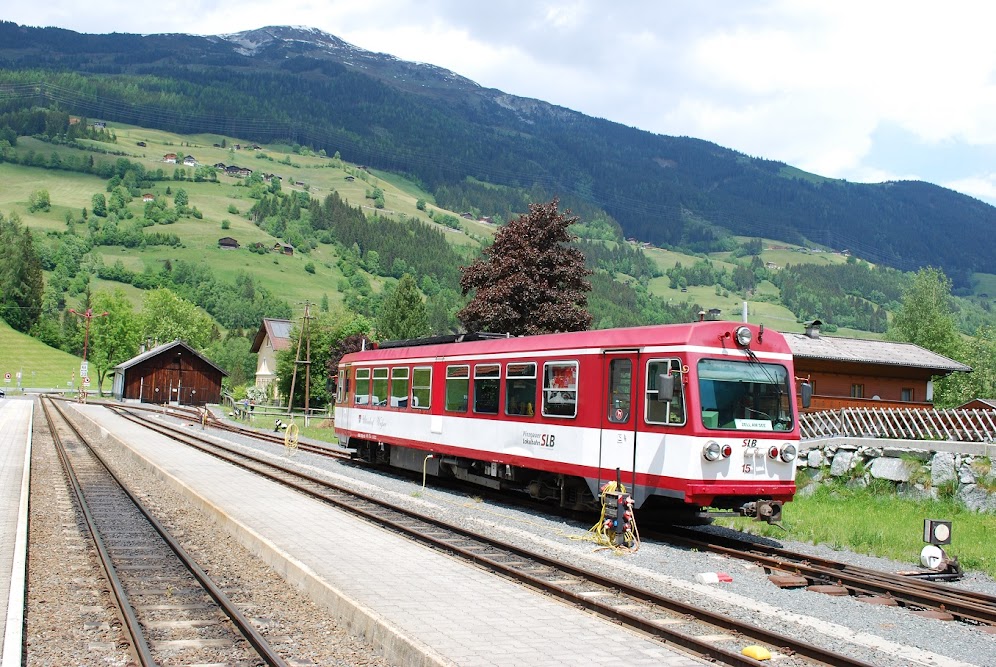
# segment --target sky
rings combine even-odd
[[[918,178],[996,204],[996,42],[992,36],[996,7],[992,1],[849,0],[489,0],[160,0],[152,5],[118,0],[82,5],[76,0],[12,3],[0,12],[0,19],[31,26],[53,26],[86,33],[157,33],[224,34],[280,24],[318,28],[364,49],[447,68],[486,87],[541,100],[659,134],[696,137],[757,157],[779,160],[809,172],[862,183]]]

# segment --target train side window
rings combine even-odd
[[[543,393],[543,403],[542,412],[543,416],[564,417],[575,417],[577,413],[577,392],[578,362],[549,362],[544,364]]]
[[[615,359],[610,361],[610,374],[608,416],[609,421],[617,423],[628,422],[631,410],[630,397],[632,393],[632,362],[628,359]]]
[[[446,368],[445,401],[445,410],[453,412],[466,412],[468,406],[469,386],[469,365],[463,365],[461,366],[450,366]]]
[[[408,386],[409,372],[409,368],[405,367],[395,367],[391,369],[391,376],[390,399],[389,403],[390,407],[407,408],[409,401]]]
[[[356,387],[354,400],[356,404],[369,404],[370,400],[370,368],[361,368],[356,370]]]
[[[476,364],[474,370],[474,413],[497,414],[499,410],[500,373],[500,364]]]
[[[430,409],[432,368],[428,367],[417,367],[413,370],[412,381],[412,407],[416,409]]]
[[[505,411],[506,415],[533,416],[536,397],[537,378],[536,373],[536,363],[510,363],[506,365],[506,390]]]
[[[680,425],[685,423],[685,411],[680,359],[654,359],[647,362],[647,385],[645,395],[645,418],[647,423],[660,424]],[[659,400],[657,383],[659,375],[674,375],[674,391],[672,399],[668,401]]]
[[[380,406],[388,405],[388,383],[389,369],[385,367],[373,369],[373,381],[371,401],[371,405]]]

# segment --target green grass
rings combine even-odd
[[[985,273],[973,273],[974,288],[973,291],[975,295],[988,294],[990,299],[996,299],[996,275]]]
[[[35,339],[14,330],[0,319],[0,385],[10,394],[17,390],[16,373],[22,372],[21,387],[48,389],[66,389],[67,385],[74,373],[78,373],[81,359],[67,353],[49,347]],[[10,372],[12,380],[9,384],[3,383],[3,376]]]
[[[949,555],[957,556],[964,569],[979,570],[996,577],[996,554],[992,549],[992,536],[996,530],[996,515],[971,512],[953,500],[919,501],[900,498],[893,491],[876,492],[866,489],[848,489],[833,484],[821,486],[812,496],[798,497],[784,508],[784,531],[777,527],[744,519],[719,519],[716,523],[781,540],[809,542],[910,563],[911,567],[919,565],[919,555],[922,548],[923,520],[927,518],[952,520],[952,545],[945,548]]]

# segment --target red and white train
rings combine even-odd
[[[620,479],[639,508],[661,511],[676,519],[710,507],[774,521],[780,517],[781,505],[793,497],[799,431],[792,354],[782,334],[755,325],[714,321],[520,337],[412,341],[344,355],[339,366],[334,427],[341,443],[355,450],[359,458],[435,475],[455,477],[495,488],[514,489],[576,509],[593,505],[604,482]],[[802,385],[803,401],[808,400],[808,385]]]

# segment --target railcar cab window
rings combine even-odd
[[[506,369],[505,414],[515,416],[533,416],[536,402],[537,374],[536,376],[536,363],[508,363]]]
[[[719,429],[772,430],[781,431],[791,429],[793,417],[790,402],[791,390],[787,369],[781,365],[756,362],[703,359],[698,362],[698,380],[701,405],[701,419],[705,427]]]
[[[577,413],[577,391],[578,363],[574,361],[568,362],[550,362],[544,364],[542,416],[563,417],[575,417]]]
[[[445,401],[445,410],[453,412],[466,412],[468,406],[469,386],[469,365],[463,365],[461,366],[450,366],[446,368]]]
[[[623,423],[629,421],[631,407],[632,383],[632,362],[628,359],[615,359],[610,362],[610,371],[608,401],[608,418],[610,422]]]
[[[474,369],[474,412],[484,414],[498,414],[499,408],[500,376],[500,364],[477,364]]]
[[[389,405],[392,407],[404,408],[408,408],[408,389],[409,369],[406,367],[395,367],[391,369],[391,384]]]
[[[431,385],[432,369],[428,367],[417,367],[413,370],[412,383],[412,407],[416,409],[429,409],[431,397]]]
[[[647,382],[645,397],[645,419],[647,423],[660,424],[681,425],[685,423],[685,414],[684,393],[681,370],[681,362],[677,359],[657,359],[648,361],[646,374]],[[661,396],[658,384],[660,376],[672,375],[673,381],[673,393],[671,399],[667,400]]]
[[[370,368],[361,368],[356,370],[356,386],[354,402],[358,405],[369,404],[370,400]]]
[[[373,383],[371,401],[371,405],[380,406],[388,405],[388,377],[389,369],[385,367],[383,368],[373,368]]]

